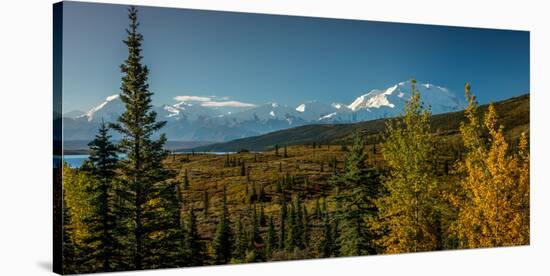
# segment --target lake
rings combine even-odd
[[[83,162],[88,159],[89,155],[64,155],[63,158],[64,162],[68,164],[69,166],[75,168],[79,168],[81,165],[82,167]]]
[[[75,168],[79,168],[84,162],[84,161],[88,159],[89,155],[85,154],[81,154],[79,155],[64,155],[63,158],[64,162],[70,165],[70,167]],[[195,152],[195,154],[209,154],[218,155],[233,154],[236,152]],[[124,159],[127,155],[121,154],[119,156],[120,159]],[[54,167],[56,162],[55,157],[54,158]],[[187,154],[191,154],[192,153],[184,152]],[[182,153],[177,153],[180,154],[184,154]]]

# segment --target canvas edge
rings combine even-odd
[[[52,62],[53,66],[53,141],[52,163],[53,175],[53,204],[52,208],[53,216],[53,272],[59,274],[63,274],[63,261],[62,254],[63,246],[62,233],[63,229],[62,206],[63,202],[62,176],[62,83],[62,55],[63,33],[63,2],[58,2],[53,4],[53,58]]]

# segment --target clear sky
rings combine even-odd
[[[139,7],[140,32],[144,35],[143,51],[145,64],[150,68],[150,88],[154,93],[154,104],[175,103],[174,97],[181,96],[217,97],[216,101],[234,101],[257,104],[275,101],[283,104],[296,105],[309,100],[349,103],[359,96],[375,88],[381,89],[414,77],[421,82],[427,82],[446,87],[462,97],[464,83],[468,80],[481,103],[500,100],[529,92],[529,33],[525,32],[350,20],[282,16],[148,7]],[[123,41],[128,23],[126,6],[117,5],[65,2],[63,44],[63,88],[64,111],[78,110],[85,111],[102,102],[107,96],[119,93],[121,73],[118,68],[128,54]]]

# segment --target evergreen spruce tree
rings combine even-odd
[[[151,201],[147,206],[145,214],[146,220],[146,225],[152,225],[149,231],[151,231],[149,242],[149,248],[152,248],[148,257],[144,259],[152,268],[178,267],[185,266],[187,261],[183,250],[186,234],[181,212],[183,206],[177,181],[164,181],[157,184],[156,198],[158,202]],[[153,235],[162,235],[157,237]]]
[[[341,211],[340,204],[337,200],[336,202],[335,207],[332,217],[331,221],[332,247],[331,245],[333,255],[336,256],[340,256],[340,243],[341,239],[340,236],[341,232],[341,228],[340,224],[341,220],[340,218],[343,217],[343,212]],[[324,214],[329,215],[328,211],[327,210]],[[325,198],[325,202],[326,204],[326,200]]]
[[[299,200],[299,197],[296,197],[294,203],[290,204],[287,220],[288,224],[287,226],[288,230],[287,229],[286,243],[285,248],[289,251],[293,251],[298,248],[299,249],[303,248],[302,232],[301,223],[302,225],[301,214],[301,208]]]
[[[251,204],[256,202],[258,198],[257,194],[256,187],[255,183],[252,183],[252,188],[248,196],[248,203]]]
[[[295,212],[296,216],[294,224],[295,224],[296,228],[295,244],[298,248],[303,249],[305,244],[304,239],[303,211],[301,202],[300,197],[299,195],[296,195],[295,200]]]
[[[258,216],[258,222],[261,227],[265,226],[267,222],[266,219],[264,211],[264,207],[263,204],[261,204]]]
[[[205,190],[203,192],[203,212],[204,218],[206,218],[208,217],[209,199],[208,192],[209,191]]]
[[[301,224],[302,228],[302,242],[304,247],[306,248],[309,246],[310,234],[309,219],[309,215],[307,210],[306,205],[302,205],[302,214],[301,216],[302,220]]]
[[[186,168],[184,172],[183,184],[183,188],[186,190],[190,189],[189,188],[189,184],[188,171]]]
[[[248,247],[249,242],[248,241],[248,236],[244,226],[242,222],[242,220],[241,216],[239,216],[237,222],[235,236],[235,243],[233,255],[234,258],[237,259],[237,262],[241,262],[245,260],[246,255],[246,251]]]
[[[283,179],[279,178],[277,180],[276,191],[279,193],[283,193],[284,188],[283,185]]]
[[[287,146],[285,144],[284,149],[284,153],[283,157],[287,158],[288,156],[287,150]]]
[[[240,176],[246,176],[246,171],[245,162],[243,161],[241,161],[240,166],[241,166],[240,169]]]
[[[224,186],[223,190],[222,213],[220,220],[217,225],[213,241],[212,242],[212,247],[214,251],[215,258],[216,264],[224,264],[228,263],[231,259],[232,252],[233,248],[233,234],[231,229],[228,210],[227,206],[226,187]]]
[[[179,198],[176,194],[176,183],[167,181],[174,173],[163,166],[163,161],[169,153],[163,148],[167,138],[162,133],[157,141],[151,137],[164,126],[166,122],[156,122],[156,114],[152,109],[152,97],[153,93],[149,91],[148,80],[149,68],[142,64],[142,45],[143,37],[138,31],[137,8],[131,7],[128,15],[130,22],[125,43],[128,48],[128,57],[120,67],[123,74],[120,98],[124,105],[126,110],[111,127],[123,135],[118,148],[127,155],[127,160],[122,161],[121,173],[126,192],[125,199],[133,205],[125,211],[130,214],[132,221],[132,241],[133,269],[138,269],[175,266],[182,257],[177,254],[181,251],[182,233]]]
[[[319,198],[316,198],[315,204],[314,215],[316,219],[320,219],[322,218],[321,214],[321,210],[320,205]]]
[[[333,256],[333,246],[334,242],[332,238],[332,228],[329,219],[329,215],[324,213],[323,218],[322,233],[319,241],[317,250],[319,254],[319,256],[324,258]]]
[[[266,253],[267,257],[271,256],[274,251],[278,248],[278,239],[277,234],[275,229],[274,218],[270,215],[269,220],[267,235],[266,248]]]
[[[361,225],[361,221],[355,218],[350,218],[346,217],[342,222],[340,234],[337,241],[339,245],[339,252],[341,256],[357,256],[364,255],[366,251],[365,249],[367,241],[365,237],[363,226]]]
[[[99,131],[94,140],[88,144],[90,151],[89,162],[86,162],[82,169],[97,181],[91,181],[87,188],[87,193],[89,204],[93,209],[85,215],[84,221],[88,229],[88,235],[83,242],[88,246],[87,261],[93,266],[95,270],[106,272],[122,267],[122,261],[123,245],[120,239],[126,235],[126,230],[122,225],[123,221],[116,221],[121,212],[115,208],[116,191],[114,185],[115,172],[118,160],[116,153],[117,149],[115,145],[111,143],[107,125],[102,121],[100,125]]]
[[[200,266],[204,264],[205,258],[204,246],[201,241],[197,226],[197,219],[193,208],[190,208],[188,218],[187,228],[187,232],[185,237],[186,255],[187,260],[186,265],[191,266]]]
[[[322,214],[328,214],[327,200],[326,197],[323,197],[322,212]]]
[[[285,222],[287,218],[287,209],[286,204],[283,200],[280,207],[279,218],[279,247],[281,250],[285,248],[286,240],[286,226]]]
[[[266,200],[264,184],[262,182],[260,185],[260,190],[258,195],[258,199],[260,202],[264,202]]]
[[[338,241],[341,256],[355,256],[376,253],[374,244],[369,244],[369,241],[373,239],[374,233],[373,227],[364,223],[367,221],[372,221],[377,214],[377,209],[375,205],[375,201],[378,195],[380,183],[378,174],[375,169],[366,165],[367,157],[364,139],[359,133],[355,133],[353,145],[350,149],[345,162],[344,171],[340,174],[335,176],[330,180],[339,187],[342,187],[344,192],[340,193],[336,198],[337,202],[343,206],[342,218],[342,228]]]
[[[256,205],[254,204],[252,217],[251,220],[250,239],[249,250],[249,254],[247,254],[247,262],[252,262],[265,261],[264,248],[263,238],[260,234],[258,218],[256,209]]]

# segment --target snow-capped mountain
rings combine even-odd
[[[357,111],[363,109],[375,112],[378,109],[388,108],[395,109],[402,111],[406,102],[410,98],[411,86],[410,80],[392,86],[384,90],[375,89],[366,94],[359,97],[348,106],[352,111]],[[446,88],[427,83],[418,83],[415,88],[420,91],[421,99],[426,107],[430,105],[432,113],[440,113],[456,111],[462,108],[463,104],[459,101],[458,97]]]
[[[339,110],[333,114],[330,114],[320,119],[324,121],[337,122],[351,121],[349,122],[363,121],[397,116],[403,113],[406,103],[410,99],[411,93],[411,85],[410,81],[404,81],[385,89],[374,89],[365,94],[358,97],[350,104],[346,106],[339,104],[333,104],[334,107],[339,107]],[[429,107],[432,114],[437,114],[462,110],[466,104],[460,100],[456,95],[446,88],[428,83],[417,83],[415,87],[420,93],[422,101],[425,107]]]
[[[79,117],[86,118],[87,122],[97,121],[102,119],[106,121],[114,121],[121,114],[124,109],[124,106],[117,93],[113,95],[109,96],[100,104],[94,107],[84,114]]]
[[[349,123],[397,116],[403,113],[406,102],[410,97],[410,81],[405,81],[384,89],[374,89],[365,94],[358,97],[349,104],[337,103],[327,104],[317,101],[309,101],[294,107],[275,103],[269,103],[251,107],[239,108],[229,111],[209,106],[204,106],[200,102],[182,101],[169,105],[154,106],[158,119],[167,121],[167,126],[163,129],[169,140],[203,141],[224,141],[251,136],[307,124],[332,123]],[[76,117],[64,116],[64,131],[65,139],[72,140],[82,140],[91,139],[97,130],[98,123],[102,120],[113,122],[124,112],[124,106],[118,95],[113,95],[108,97],[101,103],[82,115]],[[416,88],[420,91],[421,99],[425,105],[430,107],[433,114],[458,111],[466,106],[455,94],[443,87],[427,83],[417,83]],[[117,134],[113,132],[113,137],[117,139]]]
[[[309,101],[298,106],[295,110],[300,113],[300,116],[304,119],[308,121],[318,121],[322,118],[331,114],[339,110],[334,105],[330,105],[326,104],[316,101]]]
[[[215,117],[221,115],[221,112],[216,109],[201,106],[200,104],[192,102],[180,102],[173,105],[163,105],[161,110],[157,111],[158,116],[161,116],[165,120],[171,119],[176,120],[190,120],[194,121],[204,119]]]
[[[73,110],[71,111],[70,111],[63,113],[63,117],[68,118],[75,118],[79,117],[86,114],[85,113],[85,112],[78,110]]]

